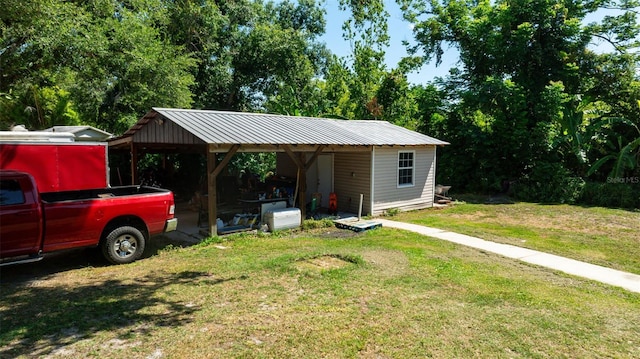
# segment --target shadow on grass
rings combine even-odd
[[[5,285],[8,283],[16,283],[27,282],[35,280],[45,280],[54,274],[89,267],[103,267],[109,265],[107,261],[103,258],[99,249],[95,248],[81,248],[59,251],[46,254],[42,260],[34,263],[20,264],[5,266],[0,269],[0,282],[2,283],[3,295],[5,294]]]
[[[173,300],[170,295],[163,295],[162,291],[165,287],[173,285],[214,285],[232,280],[243,279],[247,277],[229,278],[216,278],[205,272],[183,272],[178,274],[156,273],[132,280],[111,279],[70,288],[59,285],[46,283],[41,286],[36,282],[2,284],[2,293],[0,300],[1,331],[0,336],[0,357],[41,357],[80,340],[90,339],[99,332],[113,332],[123,336],[139,334],[143,335],[160,327],[178,326],[190,322],[193,313],[200,308],[189,304]]]
[[[181,248],[189,247],[200,243],[200,240],[193,238],[189,238],[189,240],[183,239],[185,238],[179,239],[165,234],[161,234],[155,236],[148,242],[143,255],[142,258],[148,258],[156,255],[164,249],[173,247],[174,248],[178,247]]]
[[[81,248],[60,251],[46,254],[42,260],[38,262],[26,264],[19,264],[2,267],[0,270],[0,282],[5,283],[13,283],[30,281],[38,279],[43,280],[54,274],[82,268],[93,267],[102,267],[111,265],[103,256],[99,248]],[[156,255],[167,248],[178,247],[188,247],[197,243],[177,240],[161,235],[152,237],[148,243],[140,260],[152,257]]]

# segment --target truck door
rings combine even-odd
[[[38,253],[42,233],[41,214],[39,201],[34,196],[34,188],[26,182],[20,181],[17,179],[2,178],[0,181],[0,257],[5,258]]]

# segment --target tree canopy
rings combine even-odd
[[[386,120],[451,142],[440,152],[438,179],[462,190],[495,192],[510,189],[526,200],[574,201],[585,193],[588,182],[634,184],[640,176],[640,105],[638,0],[479,0],[395,0],[414,29],[414,39],[407,44],[409,55],[393,69],[383,63],[389,43],[387,2],[338,0],[339,9],[349,14],[343,26],[343,37],[351,46],[351,54],[342,58],[333,55],[320,40],[327,24],[322,0],[274,1],[252,0],[102,0],[80,1],[56,0],[0,0],[0,128],[23,124],[33,130],[57,125],[88,124],[119,134],[154,106],[267,112],[355,119]],[[440,64],[445,50],[452,47],[460,54],[458,66],[449,70],[449,75],[426,84],[409,84],[406,74],[430,61]],[[640,206],[640,192],[629,195]]]
[[[498,190],[507,182],[519,181],[522,194],[538,201],[554,194],[559,198],[571,198],[571,194],[559,193],[580,185],[574,178],[598,172],[611,178],[635,178],[639,174],[638,157],[638,128],[640,112],[636,102],[638,95],[638,44],[637,3],[633,1],[550,1],[528,0],[476,1],[455,0],[450,1],[402,0],[405,17],[414,23],[416,43],[409,49],[420,62],[440,61],[446,46],[454,46],[460,52],[460,67],[439,83],[449,102],[446,118],[430,127],[453,144],[445,155],[459,166],[445,170],[449,181],[462,188]],[[586,23],[587,15],[608,9],[601,22]],[[593,45],[597,41],[604,42],[611,51],[596,52]]]
[[[328,57],[326,47],[316,39],[324,30],[324,12],[313,0],[274,2],[239,0],[230,1],[154,0],[123,1],[103,0],[88,1],[36,0],[29,3],[15,0],[2,0],[2,50],[0,57],[2,63],[0,125],[24,124],[33,130],[54,125],[87,122],[115,132],[121,132],[152,107],[189,107],[240,110],[259,109],[265,98],[276,95],[286,85],[292,88],[303,88],[322,73]]]

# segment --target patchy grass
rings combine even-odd
[[[198,246],[157,251],[153,256],[129,265],[103,266],[84,263],[48,269],[46,260],[32,266],[27,277],[18,266],[2,268],[0,357],[99,358],[396,358],[429,357],[634,357],[640,355],[640,295],[415,234],[385,228],[344,236],[344,231],[323,228],[306,233],[272,236],[239,236]],[[319,259],[321,265],[299,266]]]
[[[484,204],[459,202],[443,209],[432,209],[398,214],[394,219],[447,230],[474,236],[495,242],[506,243],[556,254],[633,273],[640,274],[640,212],[624,210],[566,205],[546,205],[527,203],[501,204]]]
[[[308,230],[322,228],[330,228],[334,227],[334,224],[332,220],[328,219],[321,219],[317,220],[313,219],[308,219],[303,221],[302,226],[303,229]]]

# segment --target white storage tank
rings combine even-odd
[[[301,211],[297,208],[285,208],[266,212],[262,221],[268,225],[270,231],[274,231],[287,229],[298,228],[301,223]]]

